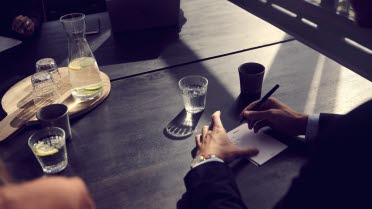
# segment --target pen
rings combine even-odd
[[[262,99],[261,98],[259,102],[255,104],[251,110],[254,111],[258,110],[268,99],[279,87],[279,84],[276,84]],[[243,117],[240,122],[240,123],[244,122],[245,118]]]

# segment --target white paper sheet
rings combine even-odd
[[[232,143],[240,147],[247,147],[249,146],[257,148],[259,150],[259,154],[255,156],[248,158],[257,165],[261,165],[263,164],[287,148],[287,146],[274,138],[260,131],[256,134],[251,130],[248,129],[248,125],[245,123],[240,126],[227,133],[228,136]]]
[[[0,36],[0,52],[4,51],[8,49],[16,46],[22,43],[22,41],[15,39],[2,36]]]

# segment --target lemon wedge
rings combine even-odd
[[[91,57],[82,57],[75,59],[70,62],[68,66],[69,69],[72,70],[80,70],[85,67],[88,67],[95,64],[95,59]]]
[[[85,86],[83,89],[87,91],[96,91],[102,88],[102,84],[101,83],[97,84],[88,86]]]
[[[41,157],[46,156],[52,155],[57,153],[58,151],[59,150],[55,148],[50,146],[51,145],[46,144],[42,141],[39,141],[34,147],[34,152],[36,155]]]

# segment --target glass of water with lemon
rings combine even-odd
[[[65,133],[62,128],[54,127],[48,127],[34,133],[28,140],[28,144],[41,166],[44,172],[50,174],[57,173],[65,169],[68,163],[65,140]]]
[[[62,16],[60,19],[68,39],[68,55],[69,65],[68,63],[70,82],[72,86],[72,96],[76,99],[84,101],[94,99],[98,97],[102,94],[102,87],[103,87],[99,69],[96,61],[87,41],[85,37],[85,15],[80,13],[73,13]]]

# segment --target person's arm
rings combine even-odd
[[[239,191],[232,173],[229,167],[223,162],[228,162],[240,156],[252,156],[257,154],[258,150],[254,148],[248,148],[242,149],[232,144],[228,138],[225,130],[220,119],[220,112],[218,111],[212,115],[212,122],[210,126],[204,126],[201,135],[196,135],[197,152],[197,156],[216,156],[218,160],[214,159],[205,163],[200,163],[194,166],[184,179],[187,191],[186,192],[178,203],[178,208],[209,209],[247,209],[241,198]]]
[[[372,110],[372,100],[355,109],[346,115],[320,114],[320,121],[322,132],[319,136],[320,138],[316,143],[310,159],[302,169],[299,175],[293,181],[287,193],[276,206],[275,209],[319,208],[371,208],[370,196],[368,191],[372,182],[371,177],[371,171],[368,166],[370,162],[371,156],[370,148],[372,145],[370,129]]]
[[[84,183],[81,179],[77,178],[51,177],[46,177],[19,184],[9,184],[0,187],[0,209],[77,209],[95,209],[95,206]]]
[[[333,114],[325,113],[321,113],[319,119],[318,135],[320,136],[324,135],[328,131],[328,127],[330,126],[337,121],[343,117],[345,115]]]
[[[186,201],[188,205],[187,208],[198,209],[245,209],[247,208],[241,198],[241,196],[230,168],[224,163],[214,161],[203,164],[192,169],[186,176],[184,180],[187,191],[183,197],[183,201]]]
[[[253,129],[255,133],[256,133],[262,128],[267,126],[290,136],[305,135],[308,119],[308,115],[297,112],[285,104],[274,98],[270,98],[261,106],[260,110],[256,111],[251,110],[255,105],[258,101],[253,102],[250,104],[242,111],[241,116],[245,118],[248,123],[248,128]]]
[[[290,136],[305,135],[304,143],[311,143],[327,132],[327,127],[340,118],[342,115],[323,113],[320,114],[306,115],[295,111],[291,108],[278,100],[273,98],[269,98],[259,111],[251,111],[251,108],[258,102],[256,101],[249,105],[242,111],[241,116],[245,118],[248,122],[248,127],[256,133],[262,128],[266,126],[270,127],[278,131]]]
[[[33,35],[39,30],[42,18],[41,19],[42,8],[41,1],[37,0],[25,0],[17,2],[15,9],[14,7],[15,14],[12,21],[11,26],[12,31],[13,31],[21,37],[18,38],[24,37],[28,37]]]

